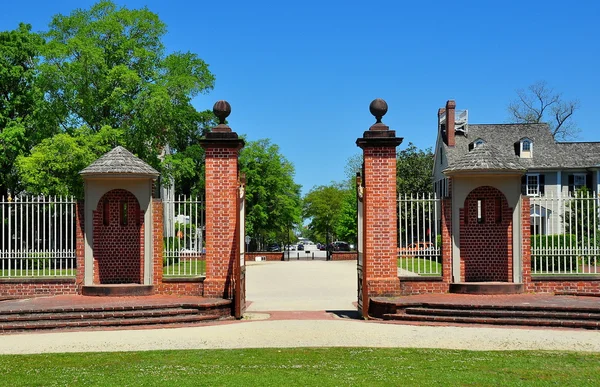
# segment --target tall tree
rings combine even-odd
[[[326,186],[320,186],[312,188],[304,199],[303,216],[311,221],[308,226],[310,237],[318,241],[323,241],[328,242],[332,239],[336,239],[338,235],[336,234],[342,215],[342,209],[345,196],[348,190],[343,184],[337,183],[333,183]]]
[[[517,98],[508,105],[508,111],[511,119],[519,123],[547,123],[553,135],[556,140],[567,140],[576,137],[580,131],[573,119],[573,115],[579,107],[579,101],[575,100],[564,100],[561,94],[556,92],[544,81],[537,81],[526,89],[517,89]]]
[[[40,68],[40,85],[45,89],[50,112],[54,112],[62,128],[67,132],[84,125],[97,132],[104,126],[122,129],[125,133],[125,147],[156,166],[158,154],[168,142],[175,151],[182,150],[201,135],[204,126],[211,116],[197,112],[191,104],[191,99],[195,96],[213,89],[214,77],[208,69],[208,65],[195,54],[178,52],[165,56],[162,38],[166,31],[165,25],[158,16],[146,8],[136,9],[118,8],[112,1],[100,1],[88,10],[75,10],[69,15],[55,15],[46,34],[47,42],[43,50],[45,59]]]
[[[266,139],[248,142],[241,152],[239,161],[241,172],[245,173],[247,181],[246,192],[246,230],[248,235],[253,237],[253,247],[264,247],[265,243],[277,241],[283,243],[287,242],[289,231],[293,229],[301,222],[300,186],[293,181],[295,172],[293,165],[279,152],[279,147]]]
[[[0,155],[0,196],[19,193],[20,187],[20,180],[14,167],[14,160],[23,154],[27,154],[32,145],[38,142],[44,137],[44,133],[36,124],[36,118],[37,108],[43,95],[36,86],[36,70],[43,41],[41,36],[31,32],[31,26],[21,23],[16,30],[0,32],[0,144],[2,151]]]
[[[432,180],[433,162],[433,154],[431,148],[421,149],[417,148],[413,143],[409,142],[406,148],[397,152],[397,192],[401,194],[422,193],[426,193],[433,192]]]
[[[185,193],[197,193],[201,169],[196,167],[203,163],[204,153],[197,147],[190,149],[213,123],[212,111],[198,112],[191,104],[192,97],[212,90],[214,79],[207,66],[195,53],[179,52],[166,55],[162,42],[166,27],[157,15],[146,9],[130,9],[116,6],[112,1],[100,1],[89,9],[78,9],[67,15],[55,15],[45,36],[47,42],[42,48],[43,60],[39,67],[38,86],[45,91],[44,102],[40,107],[41,115],[53,119],[45,123],[64,134],[73,134],[81,127],[92,133],[98,133],[106,126],[123,132],[118,143],[163,172],[163,177],[172,176]],[[77,192],[79,187],[71,187],[70,192]],[[167,145],[171,152],[164,156]],[[22,163],[33,168],[35,163]]]

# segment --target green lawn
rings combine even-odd
[[[433,260],[423,258],[411,257],[399,257],[397,262],[398,267],[418,274],[429,275],[441,275],[442,271],[442,264],[437,262]]]
[[[502,351],[488,352],[424,349],[330,348],[301,349],[198,350],[71,354],[9,355],[0,356],[0,373],[3,385],[10,386],[272,386],[485,386],[600,386],[600,354],[532,351]]]
[[[76,274],[76,269],[72,269],[52,270],[46,268],[45,270],[43,269],[16,270],[12,269],[11,270],[5,269],[4,270],[0,269],[0,277],[24,277],[28,278],[35,277],[58,277],[56,276],[65,277],[74,277]]]
[[[202,260],[198,260],[194,261],[180,261],[175,263],[169,262],[169,266],[163,266],[163,276],[168,276],[183,277],[192,276],[205,275],[206,271],[206,261]]]

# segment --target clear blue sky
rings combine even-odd
[[[367,108],[372,99],[384,98],[390,109],[383,121],[405,139],[401,148],[412,142],[421,148],[435,146],[437,110],[448,99],[456,99],[457,109],[468,109],[470,123],[508,123],[506,106],[515,96],[515,89],[524,88],[538,80],[544,80],[568,99],[579,99],[581,106],[575,117],[581,131],[578,141],[600,141],[600,34],[599,29],[600,3],[596,1],[415,1],[259,1],[184,1],[122,0],[115,3],[131,8],[148,7],[168,25],[168,32],[164,40],[167,51],[192,51],[205,60],[216,77],[215,90],[194,100],[198,110],[211,109],[215,101],[226,98],[232,106],[232,113],[228,120],[232,129],[252,140],[270,138],[296,169],[296,180],[306,192],[314,186],[342,180],[347,159],[361,150],[354,143],[374,121]],[[0,30],[15,29],[20,21],[32,24],[35,31],[45,31],[52,15],[90,6],[94,1],[4,1],[0,15]]]

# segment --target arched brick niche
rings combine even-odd
[[[131,192],[123,189],[113,189],[102,196],[93,214],[93,240],[94,284],[144,284],[143,270],[144,266],[144,215],[137,199]]]
[[[512,224],[513,209],[509,207],[506,197],[502,192],[492,186],[482,186],[471,191],[465,200],[463,206],[460,210],[460,240],[461,274],[465,282],[512,282],[513,261]]]

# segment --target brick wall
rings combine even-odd
[[[204,278],[169,278],[155,286],[155,293],[159,294],[172,295],[204,296]]]
[[[94,241],[93,245],[94,257],[94,280],[95,284],[143,283],[144,241],[144,224],[143,213],[140,209],[138,201],[131,192],[121,189],[115,189],[103,195],[94,213]],[[121,210],[122,203],[127,203],[127,223],[123,224]],[[107,213],[104,208],[106,202],[109,207]],[[105,219],[106,214],[110,218]]]
[[[504,195],[495,188],[487,186],[475,188],[466,198],[464,207],[460,209],[460,234],[461,260],[464,267],[464,282],[492,281],[512,282],[512,211]],[[483,205],[481,209],[483,217],[482,222],[478,221],[478,201]]]
[[[257,257],[265,257],[267,262],[268,261],[282,261],[283,259],[283,252],[246,252],[244,256],[245,262],[255,261],[256,256]]]
[[[163,216],[163,204],[161,200],[152,198],[152,211],[153,233],[152,237],[153,239],[152,243],[153,249],[153,277],[152,282],[155,286],[162,283],[163,279],[163,259],[164,241],[163,235],[164,231]]]
[[[449,289],[449,283],[445,282],[440,278],[425,278],[425,279],[416,277],[415,279],[409,279],[405,277],[400,280],[401,294],[406,296],[410,295],[435,293],[436,294],[443,293],[447,293]]]
[[[237,244],[239,239],[236,234],[236,226],[238,217],[237,208],[238,194],[238,149],[234,147],[229,148],[211,144],[211,146],[206,146],[205,176],[206,180],[206,279],[204,283],[204,297],[231,298],[232,294],[232,287],[233,267],[237,254],[238,248]]]
[[[20,278],[16,279],[0,279],[0,296],[6,296],[18,298],[25,297],[58,295],[73,294],[77,294],[77,286],[74,278],[66,278],[52,279],[46,278],[42,279],[28,278]]]
[[[531,286],[531,242],[530,235],[531,231],[530,226],[531,221],[530,202],[529,197],[523,196],[521,198],[521,223],[522,271],[522,280],[525,291],[533,291],[530,286]]]
[[[452,236],[452,201],[449,197],[441,200],[441,210],[442,219],[441,224],[442,246],[441,250],[442,256],[442,280],[448,284],[452,282]]]
[[[400,286],[397,271],[397,235],[396,212],[397,203],[396,198],[396,153],[395,146],[364,146],[364,192],[365,244],[364,248],[365,264],[363,269],[366,280],[369,297],[384,296],[395,296],[400,294]]]
[[[85,208],[84,201],[78,201],[76,207],[76,266],[76,283],[77,293],[81,295],[82,288],[84,284],[85,266],[85,238],[84,234],[85,226]]]
[[[333,261],[342,261],[353,260],[357,260],[357,254],[359,254],[355,251],[333,251],[332,253],[331,251],[330,259]]]

